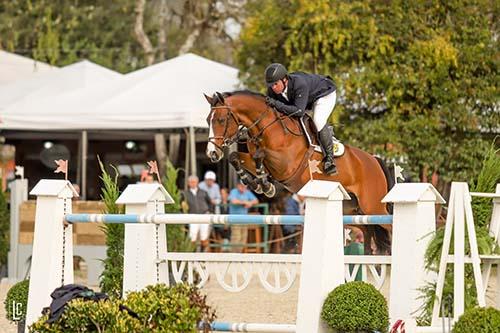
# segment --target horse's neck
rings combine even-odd
[[[290,149],[295,149],[299,152],[307,150],[307,143],[300,126],[300,125],[296,119],[285,117],[279,120],[279,116],[275,111],[269,110],[261,110],[257,112],[253,111],[248,117],[249,121],[245,124],[249,129],[250,135],[255,138],[257,138],[257,144],[263,148],[277,152],[286,151]]]

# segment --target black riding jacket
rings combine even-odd
[[[287,94],[288,100],[281,94],[277,94],[270,88],[268,88],[268,96],[278,101],[275,106],[278,111],[288,114],[293,114],[297,116],[302,116],[305,112],[305,110],[310,110],[316,100],[329,94],[336,91],[336,86],[332,79],[328,76],[326,76],[301,72],[294,72],[288,75],[288,83]]]

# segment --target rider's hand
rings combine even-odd
[[[276,105],[277,100],[276,102],[276,100],[268,96],[267,95],[265,101],[268,106],[275,107]]]

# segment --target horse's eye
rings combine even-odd
[[[217,121],[219,124],[224,124],[226,119],[224,118],[218,118]]]

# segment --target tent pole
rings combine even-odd
[[[196,146],[195,131],[194,127],[189,127],[189,132],[190,138],[189,143],[190,141],[190,158],[191,166],[190,170],[192,175],[197,175],[196,156]]]
[[[187,129],[185,128],[184,127],[185,141],[185,169],[184,186],[184,190],[188,189],[187,188],[187,179],[191,174],[189,168],[190,145],[189,140],[189,134]]]
[[[87,190],[86,192],[87,182],[87,165],[88,143],[88,134],[86,130],[85,130],[83,131],[82,132],[82,147],[81,152],[82,168],[81,166],[82,173],[81,196],[82,200],[86,200]]]
[[[81,177],[82,157],[82,136],[81,134],[78,138],[77,161],[76,181],[76,184],[81,185]]]

